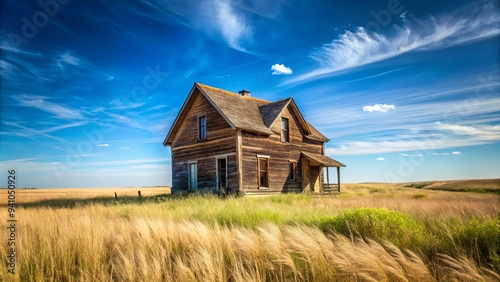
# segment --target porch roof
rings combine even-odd
[[[327,156],[322,155],[320,154],[316,154],[308,152],[304,152],[302,151],[301,153],[304,157],[321,165],[327,167],[346,167],[345,165]]]

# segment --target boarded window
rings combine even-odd
[[[284,142],[289,142],[289,120],[286,118],[282,117],[281,122],[281,141]]]
[[[258,158],[258,167],[259,183],[259,187],[262,188],[268,188],[269,186],[269,159],[267,158]]]
[[[206,117],[204,116],[200,116],[202,117],[198,117],[198,140],[205,140],[206,138]]]
[[[198,186],[197,177],[197,163],[195,162],[191,162],[188,165],[189,188],[189,190],[197,190]]]

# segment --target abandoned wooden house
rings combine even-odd
[[[340,191],[340,168],[346,165],[324,155],[325,150],[324,143],[330,141],[305,120],[292,98],[271,102],[251,97],[250,92],[243,90],[238,94],[201,84],[195,83],[181,109],[162,145],[171,147],[172,173],[172,192],[209,190],[221,192],[269,193],[274,192],[297,192],[308,191],[313,192]],[[328,167],[337,167],[337,184],[329,184]],[[323,182],[326,173],[327,183]]]

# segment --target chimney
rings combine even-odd
[[[244,96],[249,97],[251,96],[251,92],[247,90],[242,90],[238,92],[240,95]]]

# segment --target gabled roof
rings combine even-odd
[[[220,89],[197,83],[196,83],[201,91],[210,102],[221,114],[231,126],[234,129],[240,129],[260,134],[269,135],[273,133],[264,123],[259,111],[259,106],[265,105],[270,103],[269,101],[258,99],[252,97],[244,96]]]
[[[272,135],[273,133],[270,129],[271,126],[289,104],[305,132],[305,136],[309,139],[326,142],[330,141],[304,119],[293,99],[289,98],[272,103],[268,101],[247,96],[243,96],[232,92],[213,87],[198,83],[195,83],[192,88],[188,97],[184,103],[169,132],[163,143],[166,146],[171,145],[175,135],[194,100],[195,93],[201,93],[223,117],[234,130],[238,129],[264,135]]]
[[[260,106],[259,109],[260,113],[265,124],[269,129],[276,119],[287,105],[289,104],[292,99],[288,98],[286,99]]]
[[[325,142],[329,142],[330,139],[325,136],[321,133],[314,127],[308,122],[306,120],[306,122],[311,130],[311,132],[309,135],[305,135],[305,137],[309,139],[314,140]]]

